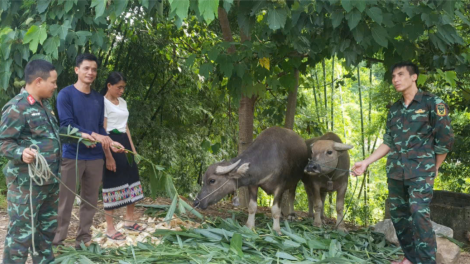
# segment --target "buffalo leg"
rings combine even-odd
[[[306,191],[308,200],[309,212],[308,216],[313,218],[314,216],[314,212],[313,214],[314,208],[314,192],[312,187],[311,184],[308,184],[304,182],[304,186]]]
[[[336,201],[337,221],[336,226],[338,230],[341,230],[346,231],[346,229],[344,223],[344,218],[343,220],[344,214],[343,215],[344,207],[344,203],[345,195],[347,188],[347,183],[348,182],[344,183],[342,187],[338,190],[337,195]]]
[[[323,224],[325,224],[326,220],[325,222],[325,214],[324,210],[327,192],[323,192],[319,195],[321,195],[321,200],[322,204],[321,211],[321,219]]]
[[[295,197],[296,185],[293,186],[293,187],[289,189],[289,194],[288,201],[289,205],[288,220],[291,221],[295,220],[295,216],[294,205]]]
[[[246,221],[246,226],[251,229],[252,228],[254,228],[255,224],[255,216],[257,209],[257,197],[258,187],[256,186],[250,186],[248,187],[249,195],[249,199],[250,197],[248,208],[248,214],[249,212],[247,223]]]
[[[319,227],[321,227],[322,223],[321,217],[323,209],[321,196],[320,192],[320,188],[319,184],[314,184],[314,189],[313,193],[314,199],[314,206],[315,210],[314,217],[314,226]]]
[[[280,203],[282,196],[282,192],[275,192],[274,197],[272,209],[273,225],[273,230],[274,230],[279,234],[281,234],[280,227],[280,220],[281,212]]]

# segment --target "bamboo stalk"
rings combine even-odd
[[[358,86],[359,92],[360,109],[361,125],[361,133],[362,151],[363,159],[365,159],[365,147],[364,126],[364,122],[362,96],[360,77],[360,68],[358,64],[357,69]],[[366,177],[364,177],[361,186],[358,197],[358,200],[360,200],[361,194],[366,182]],[[367,210],[366,212],[365,223],[367,227]]]
[[[332,79],[331,86],[331,131],[334,132],[334,74],[335,62],[335,58],[333,55],[332,62],[332,70],[331,81]]]
[[[315,83],[313,81],[312,85],[313,91],[315,102],[315,110],[317,117],[318,124],[320,124],[319,108],[318,106],[317,95],[315,87]],[[316,77],[316,71],[314,71],[315,75]],[[317,79],[318,81],[318,78]]]
[[[326,72],[325,59],[323,59],[322,62],[323,77],[324,87],[324,96],[325,114],[325,121],[326,129],[328,132],[328,110],[327,95],[327,91],[326,76]]]

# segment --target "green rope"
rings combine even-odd
[[[357,189],[359,180],[356,177],[356,183],[352,196],[351,196],[348,204],[346,208],[346,210],[343,214],[343,216],[340,221],[336,223],[335,229],[342,223],[347,214],[350,207],[352,203],[352,199],[353,199]],[[349,178],[349,175],[348,176]]]

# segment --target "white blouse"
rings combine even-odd
[[[129,115],[128,109],[127,108],[127,104],[125,100],[121,98],[118,98],[119,104],[117,105],[114,104],[105,97],[104,100],[105,109],[104,113],[104,117],[107,118],[107,126],[106,130],[108,133],[113,130],[116,129],[122,133],[126,133],[127,132],[126,128]]]

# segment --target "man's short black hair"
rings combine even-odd
[[[99,64],[98,61],[97,57],[92,54],[86,53],[84,53],[77,56],[76,61],[76,67],[80,67],[83,61],[87,60],[90,61],[94,61],[98,64],[97,65]]]
[[[391,67],[391,73],[393,73],[395,69],[406,68],[410,75],[416,74],[419,78],[419,69],[417,65],[411,62],[405,61],[407,62],[400,62],[396,64]]]
[[[47,80],[50,76],[50,72],[56,69],[55,68],[50,62],[43,60],[39,59],[37,60],[33,60],[28,63],[25,68],[24,73],[24,77],[25,81],[27,84],[31,84],[36,78],[40,77],[45,80]]]

